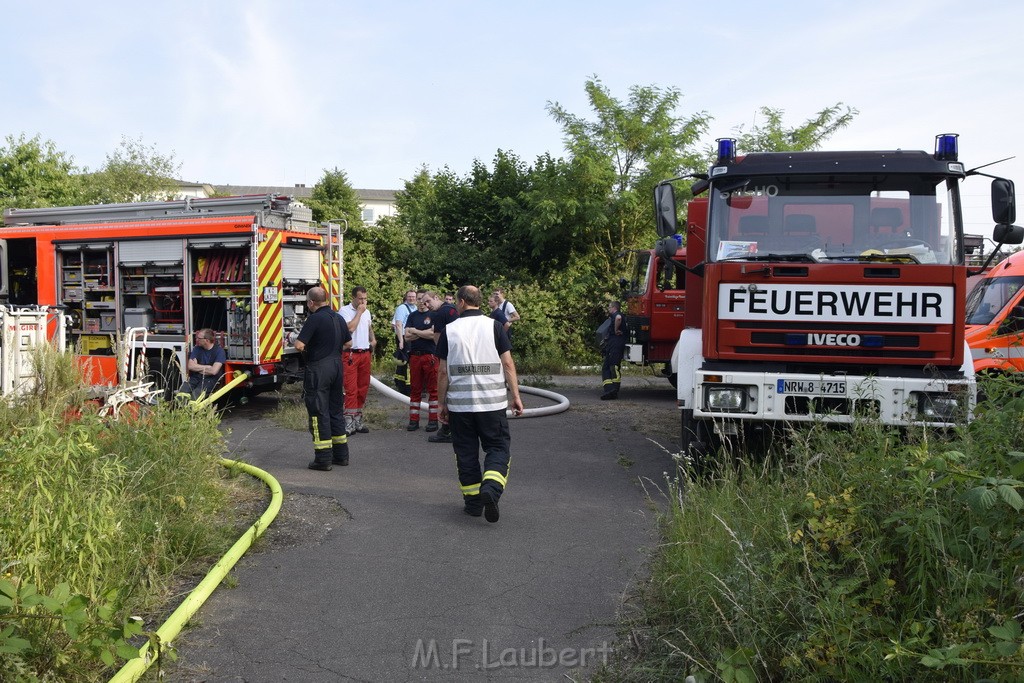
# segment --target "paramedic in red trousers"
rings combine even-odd
[[[329,306],[326,291],[320,287],[314,287],[307,292],[306,301],[310,313],[293,345],[304,354],[305,365],[303,385],[303,395],[309,417],[309,425],[314,445],[314,460],[307,466],[311,469],[329,471],[335,463],[344,466],[349,464],[349,454],[343,414],[344,396],[344,371],[340,355],[350,337],[347,327]]]
[[[463,286],[458,291],[455,302],[460,316],[445,327],[438,342],[437,353],[439,357],[438,390],[442,421],[447,417],[451,428],[465,513],[475,517],[483,514],[488,522],[497,522],[499,518],[498,502],[507,483],[510,460],[510,434],[506,410],[509,403],[505,386],[510,391],[513,415],[521,415],[523,407],[518,388],[517,374],[508,338],[501,324],[481,313],[481,292],[474,286]],[[479,451],[482,447],[484,453],[482,470]]]
[[[405,347],[409,353],[410,381],[411,390],[410,395],[408,432],[419,429],[421,395],[425,391],[428,397],[428,422],[426,428],[427,433],[438,431],[437,361],[431,313],[425,301],[425,292],[419,292],[418,297],[419,308],[409,315],[405,324]]]
[[[456,319],[459,314],[454,304],[444,301],[438,293],[433,291],[426,291],[425,300],[431,311],[431,320],[434,332],[433,337],[436,344],[446,326]],[[440,417],[440,428],[438,432],[428,437],[428,441],[434,443],[452,443],[452,436],[446,417]]]
[[[372,327],[371,314],[367,307],[367,293],[365,287],[357,286],[352,289],[352,302],[343,307],[339,313],[346,323],[352,338],[351,348],[345,351],[343,355],[345,382],[345,406],[344,410],[347,434],[370,432],[363,422],[363,411],[370,383],[372,352],[376,345],[376,341]]]

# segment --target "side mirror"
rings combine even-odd
[[[675,192],[673,186],[667,183],[662,183],[655,186],[654,193],[657,235],[663,239],[677,233],[677,218]]]
[[[659,257],[666,261],[671,260],[676,253],[679,246],[674,236],[668,236],[658,241],[655,246],[655,254]]]
[[[993,239],[999,244],[1009,244],[1014,245],[1024,243],[1024,227],[1003,223],[995,225],[993,232]]]
[[[628,290],[630,285],[629,281],[625,278],[620,278],[618,282],[620,289],[624,290]]]
[[[1009,179],[997,178],[992,181],[991,188],[992,218],[996,224],[1011,224],[1015,222],[1015,200],[1014,183]],[[1015,244],[1020,242],[1012,242]]]

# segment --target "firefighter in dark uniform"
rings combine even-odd
[[[620,301],[611,301],[608,306],[609,314],[609,329],[603,345],[604,358],[602,368],[603,392],[601,396],[601,400],[612,400],[617,399],[621,383],[621,363],[623,359],[627,339],[625,319],[620,310]]]
[[[460,316],[448,324],[441,333],[436,352],[441,361],[438,373],[438,395],[442,418],[450,423],[465,513],[475,517],[483,514],[488,523],[499,521],[498,501],[507,483],[510,459],[510,434],[506,412],[509,403],[505,384],[511,394],[511,405],[514,416],[523,413],[523,404],[519,394],[516,369],[511,354],[511,345],[501,323],[483,315],[480,309],[482,295],[475,286],[463,286],[458,291],[455,302]],[[483,469],[480,462],[480,448],[484,450]]]
[[[341,352],[352,340],[347,327],[327,302],[327,293],[322,287],[314,287],[307,292],[306,303],[310,312],[293,346],[306,356],[303,391],[314,447],[314,460],[307,465],[310,469],[328,471],[332,469],[332,464],[349,465],[349,454],[344,416],[344,382]]]
[[[431,313],[425,301],[425,292],[420,292],[418,301],[419,305],[418,309],[409,315],[404,326],[405,346],[409,354],[410,380],[411,391],[410,395],[408,432],[419,429],[420,417],[420,409],[422,393],[426,392],[428,399],[428,423],[425,431],[434,432],[438,430],[437,360],[435,353],[436,346],[434,340]]]
[[[433,326],[433,338],[436,344],[446,326],[459,317],[459,312],[455,305],[446,301],[436,292],[429,291],[424,295],[428,308],[432,311],[431,318]],[[430,443],[452,443],[452,436],[450,427],[445,417],[441,416],[439,431],[427,438]]]

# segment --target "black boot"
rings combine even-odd
[[[452,443],[452,433],[449,425],[445,424],[441,424],[440,429],[438,432],[428,437],[428,441],[432,443]]]
[[[332,468],[332,464],[331,459],[332,455],[331,451],[324,449],[315,450],[314,460],[308,464],[308,469],[323,471],[330,471]]]
[[[332,463],[341,466],[347,466],[349,463],[349,451],[347,442],[340,444],[333,444],[332,449]]]

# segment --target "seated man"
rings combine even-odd
[[[205,328],[196,332],[196,346],[192,349],[187,362],[189,392],[194,401],[203,395],[210,395],[215,389],[221,378],[223,367],[226,361],[226,355],[224,349],[216,342],[213,329]]]

